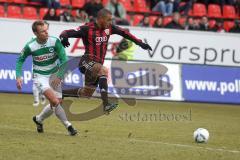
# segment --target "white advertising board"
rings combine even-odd
[[[129,98],[143,99],[160,100],[170,100],[179,101],[183,100],[182,96],[181,85],[181,66],[178,64],[153,63],[147,62],[133,62],[117,61],[113,61],[107,60],[104,65],[109,69],[108,76],[109,88],[109,92],[116,97]]]

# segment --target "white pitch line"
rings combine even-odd
[[[170,143],[158,141],[141,140],[139,139],[129,138],[131,139],[126,139],[131,141],[134,142],[148,143],[155,144],[161,144],[166,145],[179,147],[192,148],[197,149],[195,148],[201,149],[213,151],[225,152],[234,153],[240,153],[240,151],[238,150],[232,150],[220,148],[216,148],[206,147],[197,146],[182,144]],[[14,127],[7,125],[0,125],[0,128],[9,129],[25,131],[36,132],[36,131],[30,129],[26,129],[22,128]],[[67,135],[66,134],[66,132],[53,131],[55,132],[48,131],[48,133],[55,134]],[[123,139],[117,138],[108,138],[105,140],[121,140]],[[81,136],[81,133],[80,134]]]
[[[231,150],[219,148],[215,148],[207,147],[196,146],[183,144],[167,143],[168,142],[154,141],[143,140],[135,139],[131,139],[131,141],[136,142],[148,143],[155,144],[161,144],[166,145],[179,147],[192,148],[196,148],[208,150],[213,151],[227,152],[234,153],[240,153],[240,151],[238,150]]]

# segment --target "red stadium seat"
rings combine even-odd
[[[77,10],[75,9],[71,11],[72,16],[75,17],[76,17],[77,13]]]
[[[7,17],[10,18],[22,18],[21,8],[18,6],[9,5],[7,8]]]
[[[37,11],[35,7],[34,7],[27,6],[23,8],[23,18],[26,19],[38,19]]]
[[[85,0],[72,0],[72,7],[81,8],[84,6],[85,2]]]
[[[64,12],[64,9],[58,9],[57,8],[56,13],[58,16]]]
[[[67,6],[71,5],[70,0],[59,0],[61,6]]]
[[[134,3],[134,10],[138,12],[149,12],[149,9],[147,5],[146,6],[146,1],[144,0],[135,0]]]
[[[4,6],[0,5],[0,17],[5,17],[5,15]]]
[[[102,3],[105,7],[109,1],[110,0],[102,0]]]
[[[40,19],[44,19],[43,18],[48,11],[48,8],[40,8],[39,13],[39,14]]]
[[[206,8],[204,4],[199,3],[195,3],[193,6],[193,16],[197,16],[201,17],[202,16],[206,16],[207,14]]]
[[[213,28],[216,24],[216,20],[209,20],[208,24],[209,22],[209,28]]]
[[[213,4],[209,4],[208,7],[208,17],[213,18],[221,18],[222,16],[221,11],[221,7],[219,5]]]
[[[134,11],[134,9],[132,5],[130,0],[119,0],[119,1],[124,7],[126,11]]]
[[[150,16],[149,19],[150,24],[152,27],[155,21],[158,17],[159,16]]]
[[[185,26],[186,20],[186,19],[187,18],[183,17],[179,19],[179,24],[183,26]]]
[[[41,2],[28,2],[29,5],[33,5],[37,7],[40,6],[41,8],[42,4]]]
[[[145,16],[141,15],[134,15],[134,17],[133,26],[137,26],[143,18]]]
[[[9,0],[0,0],[0,2],[9,2]]]
[[[164,26],[171,22],[173,18],[170,16],[166,16],[168,17],[164,17],[163,22],[163,24]]]
[[[21,4],[28,4],[28,0],[10,0],[14,3]]]
[[[232,28],[233,28],[235,24],[234,21],[224,21],[224,22],[223,26],[226,31],[228,31]]]
[[[235,8],[233,6],[229,5],[224,5],[223,8],[223,18],[227,18],[232,19],[238,18],[236,16]]]

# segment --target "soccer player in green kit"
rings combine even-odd
[[[59,39],[48,35],[49,24],[41,20],[36,20],[32,25],[32,31],[37,36],[26,44],[17,60],[16,69],[16,84],[18,89],[21,90],[22,86],[22,77],[21,79],[22,66],[26,58],[31,55],[33,60],[33,82],[37,84],[37,86],[41,92],[45,95],[45,97],[49,100],[50,104],[46,105],[41,112],[37,115],[32,118],[37,127],[37,131],[40,133],[44,132],[43,125],[43,121],[50,116],[55,112],[57,118],[61,121],[68,131],[72,136],[77,134],[77,130],[74,129],[72,125],[68,120],[66,116],[65,112],[61,105],[62,98],[61,83],[63,75],[58,69],[60,65],[66,63],[68,59],[67,58],[64,48],[61,43]],[[50,82],[50,75],[56,74],[55,78]],[[60,64],[57,63],[59,59]]]

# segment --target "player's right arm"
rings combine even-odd
[[[60,37],[61,43],[62,43],[64,47],[69,47],[70,45],[69,40],[68,42],[68,38],[82,38],[84,35],[84,30],[83,32],[84,28],[83,27],[79,27],[75,30],[73,29],[69,30],[65,30],[61,33],[59,37]]]
[[[16,84],[18,89],[21,90],[22,86],[22,77],[21,79],[22,73],[22,66],[26,59],[30,54],[31,53],[30,48],[26,45],[22,50],[19,57],[17,58],[16,67]]]

